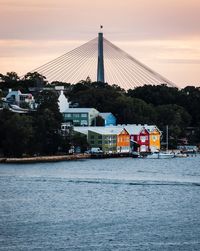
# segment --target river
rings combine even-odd
[[[186,158],[163,160],[122,158],[118,159],[91,160],[73,161],[53,163],[23,164],[0,164],[0,250],[82,250],[86,251],[129,250],[200,250],[200,156]]]

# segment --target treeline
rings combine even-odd
[[[37,97],[37,102],[39,105],[37,111],[27,114],[19,114],[11,112],[7,109],[0,110],[0,155],[8,157],[20,157],[24,155],[28,156],[39,155],[51,155],[59,153],[65,153],[69,150],[72,145],[76,147],[80,146],[82,151],[87,150],[87,142],[85,137],[78,136],[73,134],[69,135],[62,136],[60,132],[61,125],[63,118],[59,111],[57,100],[58,100],[58,94],[54,91],[42,91]]]
[[[178,139],[187,137],[190,144],[196,144],[200,142],[200,88],[198,87],[189,86],[182,89],[168,87],[165,85],[161,85],[157,86],[147,85],[126,91],[115,85],[111,86],[107,84],[99,83],[83,82],[70,87],[66,93],[72,103],[73,102],[78,103],[80,107],[94,107],[101,112],[111,112],[116,116],[118,124],[156,124],[163,132],[163,137],[165,137],[166,127],[168,124],[171,143],[173,146],[177,145]]]
[[[17,115],[4,110],[0,112],[0,147],[5,155],[19,155],[24,153],[33,154],[52,154],[59,151],[65,151],[72,145],[81,146],[82,150],[86,148],[86,144],[85,139],[78,137],[74,135],[64,139],[59,133],[62,117],[58,110],[57,100],[58,96],[54,90],[55,85],[65,85],[65,93],[72,105],[80,107],[93,107],[102,112],[111,112],[116,116],[118,124],[156,124],[163,132],[164,138],[167,124],[169,128],[170,142],[172,147],[176,146],[180,138],[187,138],[190,144],[196,144],[200,143],[200,88],[191,86],[181,89],[169,87],[162,85],[157,86],[147,85],[126,91],[115,84],[111,86],[106,83],[102,83],[92,82],[88,79],[73,85],[68,83],[57,82],[47,83],[45,77],[36,72],[26,74],[21,80],[16,73],[12,72],[5,75],[0,74],[0,88],[2,91],[1,96],[5,96],[9,88],[26,92],[30,91],[30,87],[49,87],[48,91],[39,92],[33,93],[39,105],[38,110],[32,114],[28,115]]]

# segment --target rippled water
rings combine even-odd
[[[137,250],[200,250],[200,156],[183,159],[157,160],[145,159],[133,159],[129,158],[121,159],[89,160],[68,162],[22,165],[8,165],[0,164],[0,250]]]

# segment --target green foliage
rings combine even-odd
[[[39,104],[39,106],[36,113],[35,114],[34,119],[35,141],[34,145],[35,147],[35,151],[39,153],[46,154],[52,154],[57,152],[59,148],[59,145],[62,144],[62,139],[59,133],[60,128],[62,120],[62,115],[60,114],[58,104],[57,105],[58,98],[55,92],[49,91],[44,91],[38,96],[37,101]]]
[[[71,138],[71,145],[75,147],[75,148],[80,147],[81,151],[82,152],[86,151],[89,145],[88,145],[87,141],[87,137],[85,135],[78,133],[74,133]]]
[[[5,156],[14,156],[19,157],[23,154],[53,154],[57,152],[59,148],[63,143],[62,138],[59,133],[60,127],[62,121],[62,117],[59,111],[57,101],[57,95],[53,92],[42,92],[38,99],[40,105],[37,111],[31,117],[27,115],[21,115],[9,112],[8,110],[4,110],[0,111],[0,146]]]
[[[6,83],[13,82],[11,83],[16,82],[19,80],[19,77],[16,72],[7,72],[7,74],[6,75],[0,74],[0,80]]]
[[[141,87],[138,87],[132,90],[131,89],[127,91],[127,95],[133,97],[141,99],[148,103],[152,104],[156,106],[158,105],[169,104],[176,104],[179,90],[177,88],[169,87],[163,84],[164,85],[145,85]]]
[[[17,156],[15,157],[20,157],[24,154],[26,154],[30,153],[30,148],[31,142],[33,138],[32,122],[32,118],[26,115],[24,115],[14,114],[6,110],[4,110],[0,112],[1,124],[0,131],[0,135],[1,141],[0,146],[3,150],[4,155],[12,157]]]
[[[200,114],[199,110],[200,104],[200,87],[194,87],[190,86],[180,89],[169,87],[165,85],[154,86],[147,85],[126,91],[116,85],[111,86],[106,83],[96,82],[92,82],[88,79],[73,85],[56,81],[51,83],[50,88],[59,85],[64,85],[66,95],[72,103],[77,103],[79,107],[91,107],[95,108],[101,112],[112,112],[117,119],[117,122],[121,124],[155,124],[164,132],[167,124],[169,127],[169,133],[176,144],[178,138],[188,136],[190,143],[196,142],[200,142]],[[55,91],[43,91],[33,95],[39,105],[37,112],[32,115],[32,120],[28,115],[29,121],[23,120],[30,125],[31,130],[30,135],[34,135],[28,148],[26,148],[25,153],[31,153],[50,154],[54,153],[60,149],[67,149],[73,144],[76,146],[83,145],[82,148],[86,147],[84,141],[79,135],[67,136],[64,140],[60,138],[59,132],[62,119],[61,113],[59,113],[57,101],[58,97]],[[29,87],[40,87],[46,83],[46,78],[40,74],[36,72],[26,74],[23,79],[19,79],[18,75],[14,72],[10,72],[5,75],[0,74],[0,88],[3,92],[3,96],[6,95],[8,88],[10,88],[24,92],[29,91]],[[10,119],[14,117],[7,111],[1,112],[0,122],[0,131],[1,137],[0,148],[5,147],[6,140],[2,140],[10,134],[3,133],[9,128],[16,135],[16,140],[29,132],[24,129],[21,119],[25,116],[17,115],[16,119],[25,134],[21,134],[18,130],[14,130],[16,123],[12,120],[12,127],[9,123]],[[8,151],[11,141],[9,138],[6,148],[6,153],[11,154],[15,154]],[[187,127],[194,128],[192,135],[188,135]],[[95,124],[102,125],[103,121],[98,117]],[[23,148],[28,142],[22,141]]]
[[[97,117],[95,122],[96,126],[104,126],[105,122],[104,119],[100,116]]]

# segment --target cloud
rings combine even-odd
[[[180,83],[197,82],[200,78],[199,68],[200,48],[200,17],[199,13],[200,5],[200,0],[129,0],[124,1],[118,0],[34,0],[0,0],[0,72],[4,72],[12,70],[23,73],[32,69],[68,51],[97,36],[100,24],[104,24],[104,31],[106,38],[120,47],[129,53],[133,56],[151,67],[173,81]]]
[[[164,39],[172,37],[179,37],[192,36],[200,34],[200,17],[199,13],[200,5],[200,1],[196,0],[153,0],[149,1],[143,0],[128,0],[124,1],[118,0],[103,0],[99,1],[95,0],[45,0],[41,1],[37,0],[10,0],[4,1],[0,0],[1,7],[0,12],[1,38],[24,39],[76,39],[86,39],[90,36],[95,36],[99,26],[103,22],[106,31],[112,39],[124,40],[159,39]]]

